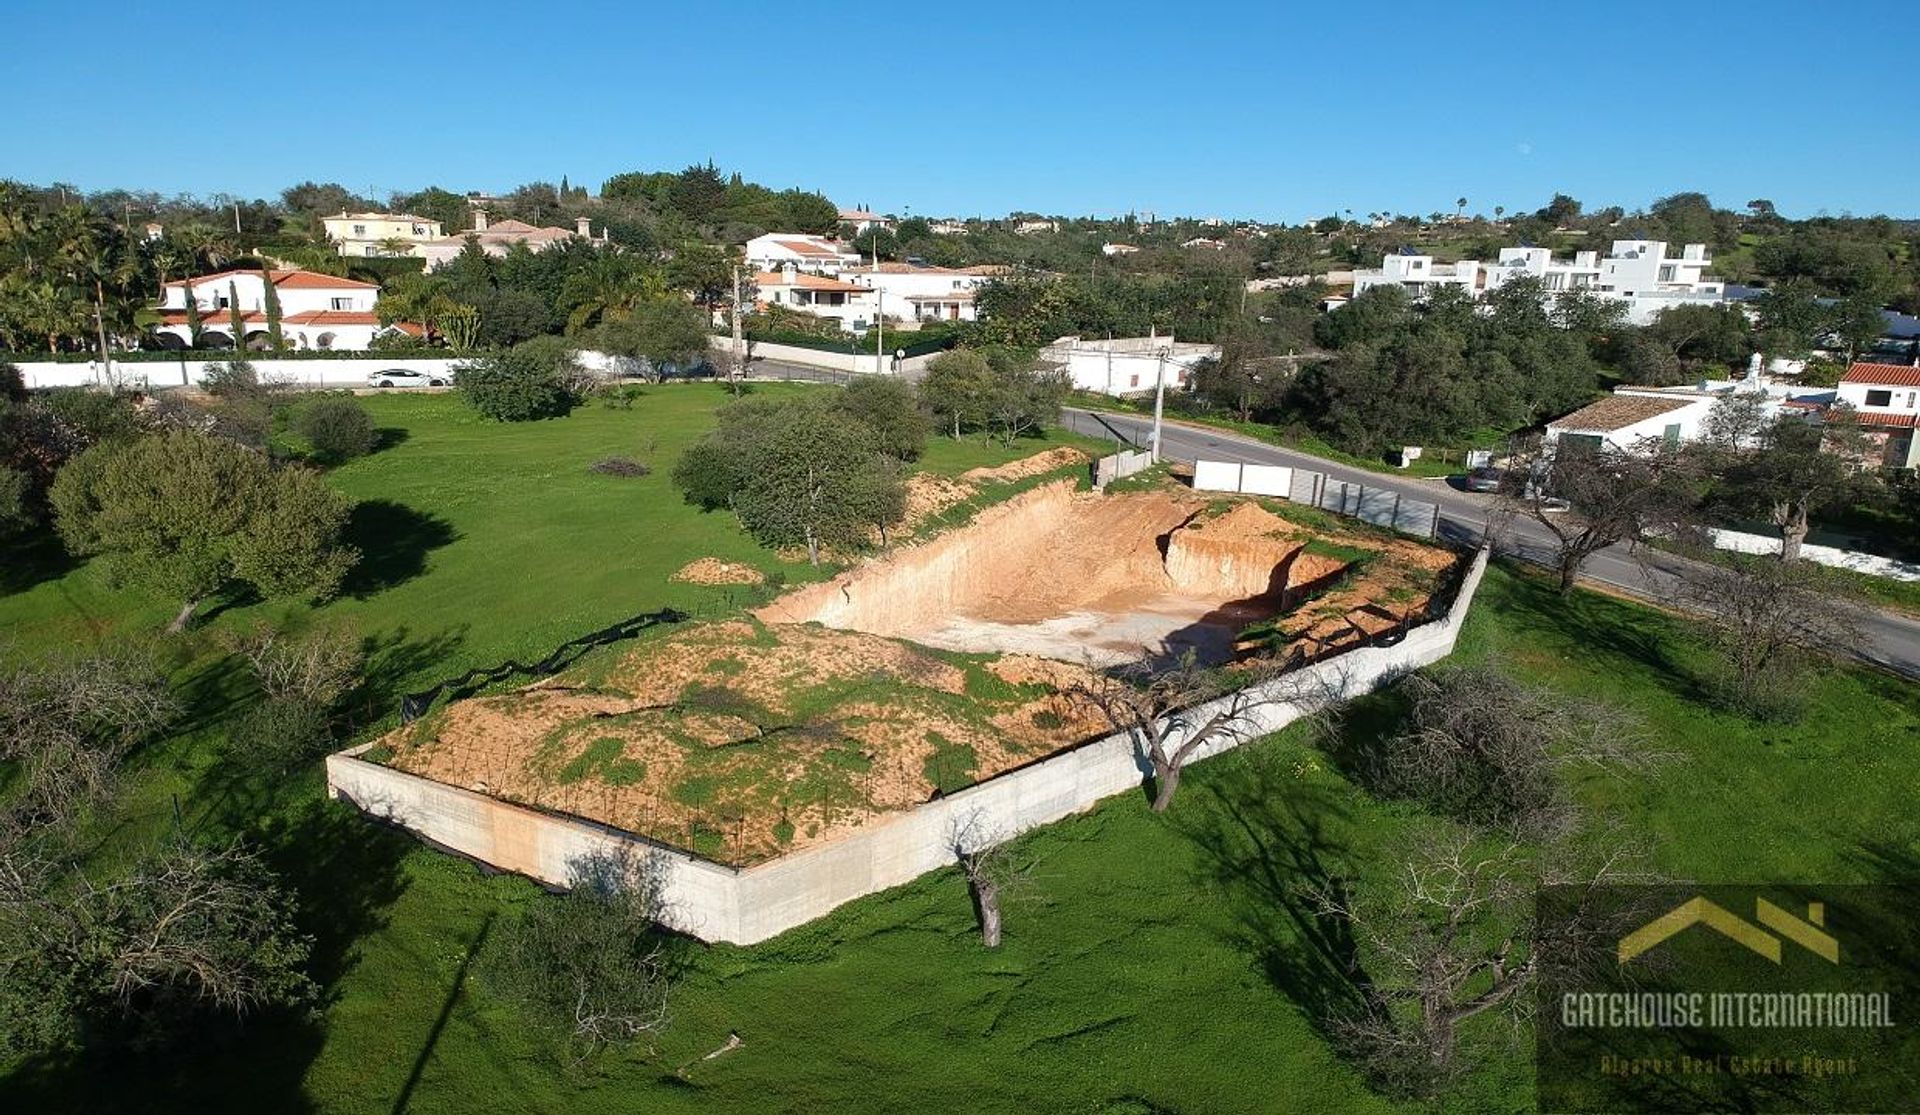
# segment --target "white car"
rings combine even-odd
[[[406,369],[394,368],[378,371],[370,374],[367,381],[368,386],[382,388],[397,388],[430,386],[435,387],[446,386],[454,382],[451,372],[430,374]]]

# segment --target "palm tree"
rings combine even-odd
[[[1456,219],[1463,219],[1464,209],[1468,202],[1467,198],[1463,196],[1456,199]]]

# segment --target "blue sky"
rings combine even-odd
[[[1341,209],[1434,212],[1464,194],[1475,211],[1535,209],[1561,189],[1590,205],[1642,206],[1664,193],[1697,188],[1730,207],[1767,196],[1785,213],[1920,214],[1920,90],[1893,32],[1911,25],[1910,1],[1546,4],[1046,4],[624,3],[240,3],[231,8],[159,3],[8,0],[0,49],[0,177],[265,197],[300,179],[333,180],[376,195],[427,185],[498,191],[535,179],[594,185],[622,169],[673,169],[708,159],[770,185],[818,188],[840,203],[925,215],[1128,212],[1299,220]]]

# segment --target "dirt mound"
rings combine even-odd
[[[728,562],[707,556],[689,563],[670,576],[671,581],[708,585],[739,585],[764,583],[766,577],[758,570],[745,564]]]
[[[1062,446],[998,466],[975,468],[962,474],[963,480],[989,482],[1011,482],[1046,473],[1075,464],[1082,464],[1091,459],[1080,449]]]
[[[831,841],[863,825],[1105,732],[1088,708],[1057,693],[1089,676],[1064,662],[1008,671],[956,661],[914,645],[863,633],[734,622],[694,625],[640,645],[596,676],[577,671],[521,691],[457,702],[384,738],[396,768],[509,800],[594,819],[732,863],[757,862],[796,848]]]
[[[972,485],[948,477],[926,472],[917,472],[908,478],[906,485],[906,509],[902,527],[912,529],[927,519],[973,497],[977,492]]]

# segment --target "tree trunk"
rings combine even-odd
[[[820,564],[820,550],[818,540],[810,528],[807,534],[807,546],[810,564],[816,567]]]
[[[186,600],[178,613],[165,630],[172,635],[184,631],[201,601],[201,597],[194,597]]]
[[[1559,558],[1558,569],[1558,590],[1563,595],[1570,594],[1576,584],[1582,559],[1580,555],[1564,552]]]
[[[999,904],[998,886],[990,879],[974,880],[973,891],[979,914],[983,945],[988,948],[997,948],[1001,941],[1002,920]]]
[[[1782,546],[1779,559],[1783,564],[1795,562],[1800,559],[1802,546],[1809,531],[1808,513],[1804,504],[1796,504],[1791,506],[1787,514],[1782,517]]]
[[[1153,812],[1159,813],[1167,810],[1177,789],[1181,772],[1178,766],[1168,765],[1155,771],[1156,791],[1151,808]]]

